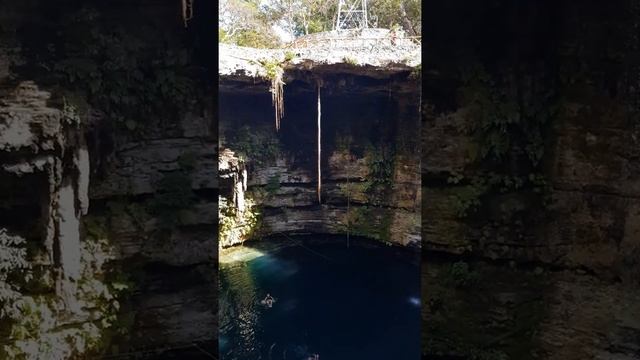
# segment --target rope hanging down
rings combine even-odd
[[[322,84],[320,79],[317,83],[318,96],[317,97],[317,142],[317,191],[318,201],[321,205],[321,98],[320,89]]]

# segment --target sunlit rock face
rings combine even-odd
[[[105,265],[113,256],[112,249],[98,238],[87,239],[83,236],[81,221],[89,210],[88,185],[90,167],[84,134],[71,110],[58,107],[50,92],[41,90],[34,81],[23,81],[0,95],[0,156],[2,160],[0,171],[3,186],[0,192],[0,226],[7,235],[24,238],[23,248],[29,271],[20,271],[11,284],[21,296],[3,305],[20,309],[8,318],[3,318],[2,332],[17,334],[12,342],[4,343],[0,355],[11,357],[63,359],[75,357],[95,350],[106,328],[113,324],[111,316],[118,311],[114,308],[115,292],[101,281],[108,270]],[[25,324],[32,323],[25,334]],[[101,326],[93,323],[98,320],[102,321]]]
[[[74,51],[85,52],[83,64],[105,61],[102,55],[91,55],[81,39],[65,35],[66,16],[93,24],[83,34],[106,36],[103,25],[111,36],[113,28],[136,28],[135,34],[127,33],[125,43],[149,44],[147,36],[166,39],[172,46],[192,49],[192,30],[185,32],[182,22],[169,26],[177,15],[173,6],[140,0],[133,15],[129,3],[119,7],[99,1],[83,2],[81,9],[71,4],[50,7],[47,1],[29,0],[14,6],[0,6],[3,29],[0,39],[0,228],[23,239],[34,280],[23,287],[25,310],[9,328],[1,320],[0,337],[11,333],[22,340],[0,348],[0,358],[57,359],[92,358],[121,352],[205,344],[209,352],[215,351],[216,324],[217,174],[216,126],[210,87],[189,98],[189,109],[175,115],[157,112],[133,118],[138,125],[160,122],[161,126],[132,130],[98,105],[77,77],[71,87],[55,66],[41,66],[78,57]],[[111,62],[138,56],[136,69],[153,66],[146,57],[158,58],[159,50],[151,45],[141,51],[108,52]],[[202,81],[197,86],[208,81],[203,64],[193,58],[181,66],[194,70],[187,75]],[[164,32],[139,32],[141,18],[157,20]],[[39,51],[42,43],[55,44],[57,51]],[[83,70],[75,63],[68,68],[73,77]],[[118,90],[103,88],[100,93],[114,95]],[[123,80],[118,89],[134,85]],[[120,45],[108,40],[112,50]],[[145,100],[138,108],[146,107],[151,101]]]
[[[80,276],[80,217],[88,211],[88,188],[89,164],[86,155],[86,146],[82,132],[78,131],[68,114],[61,110],[46,105],[52,94],[40,90],[35,83],[27,81],[21,83],[2,99],[3,106],[0,110],[0,148],[3,154],[2,177],[13,183],[17,183],[26,178],[46,186],[39,188],[4,188],[3,196],[19,201],[31,202],[31,207],[40,207],[39,216],[34,219],[29,217],[13,224],[8,222],[3,226],[18,226],[22,223],[30,228],[31,235],[45,240],[39,245],[46,248],[49,261],[61,269],[61,281],[77,281]],[[75,161],[65,157],[66,152],[75,154]],[[6,211],[11,211],[11,205],[9,201],[5,206]],[[4,218],[16,218],[16,214]],[[40,198],[32,196],[39,193]]]
[[[268,87],[248,84],[244,87],[235,83],[238,77],[222,76],[220,86],[220,137],[222,146],[244,160],[247,184],[244,197],[254,205],[252,215],[258,218],[240,238],[256,240],[269,235],[305,233],[347,234],[364,236],[395,245],[420,248],[420,211],[421,207],[419,121],[419,83],[409,70],[390,70],[383,67],[362,69],[354,66],[348,73],[339,65],[324,66],[321,73],[320,101],[312,78],[313,65],[309,73],[299,73],[294,69],[285,69],[284,114],[278,131],[274,123],[274,110],[269,100]],[[320,184],[318,184],[317,114],[318,100],[321,108]],[[238,191],[232,191],[233,184],[221,184],[221,195],[232,203]],[[239,241],[231,241],[221,246],[235,245]],[[375,78],[370,77],[369,72],[378,72]]]

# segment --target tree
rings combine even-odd
[[[272,29],[265,12],[261,9],[259,0],[221,0],[219,3],[219,41],[223,42],[232,43],[242,46],[259,47],[275,47],[280,44]]]
[[[399,26],[411,36],[416,36],[421,34],[421,2],[417,0],[369,0],[368,5],[369,17],[371,26],[391,29],[395,26]]]
[[[20,308],[22,295],[20,292],[19,284],[27,282],[31,279],[30,264],[27,260],[26,240],[20,237],[8,234],[5,228],[0,228],[0,320],[11,319],[18,319],[20,315]]]
[[[307,35],[311,33],[326,31],[331,30],[337,11],[337,1],[327,0],[273,0],[264,6],[264,10],[268,18],[271,22],[279,24],[283,29],[293,36]]]
[[[332,30],[336,19],[338,0],[221,0],[219,4],[220,20],[219,24],[221,41],[256,47],[276,46],[277,42],[272,26],[277,26],[293,37]],[[405,30],[408,35],[420,35],[421,21],[421,2],[417,0],[368,0],[368,16],[370,20],[370,27],[392,28],[399,27]]]
[[[270,22],[282,24],[284,29],[294,36],[305,35],[316,32],[332,30],[337,14],[338,0],[271,0],[262,7]],[[400,26],[410,35],[420,35],[421,21],[421,2],[417,0],[368,0],[368,15],[371,27],[391,28],[395,26]]]

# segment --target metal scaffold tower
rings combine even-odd
[[[368,28],[367,9],[367,0],[338,0],[338,10],[336,22],[334,26],[334,30],[355,29],[361,29]]]

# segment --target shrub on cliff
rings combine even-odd
[[[27,260],[27,252],[24,239],[18,236],[14,236],[7,233],[6,229],[0,227],[0,320],[5,319],[17,319],[20,315],[20,301],[22,296],[19,287],[15,285],[31,280],[31,268],[30,264]]]

